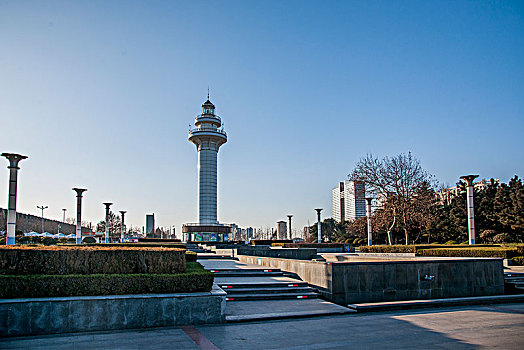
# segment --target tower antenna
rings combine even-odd
[[[208,90],[207,99],[209,100],[210,95],[209,91],[209,87],[208,85]]]

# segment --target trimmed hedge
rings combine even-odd
[[[347,246],[351,246],[350,244],[338,243],[287,243],[283,246],[286,248],[343,248]]]
[[[182,241],[179,239],[171,239],[153,238],[138,238],[138,242],[153,243],[157,242],[160,243],[179,243]]]
[[[92,247],[121,247],[128,248],[126,247],[151,248],[169,248],[186,249],[185,244],[177,243],[95,243],[91,244],[84,244],[85,246]],[[77,246],[73,244],[72,246]]]
[[[513,257],[512,259],[515,264],[516,265],[523,266],[524,264],[524,256],[515,256],[517,257]]]
[[[167,274],[185,272],[186,268],[185,250],[181,249],[161,248],[146,248],[128,247],[124,248],[72,246],[6,246],[0,248],[0,275],[62,275],[85,274],[138,274],[142,273]]]
[[[196,262],[197,258],[197,253],[190,251],[186,251],[186,262]]]
[[[419,256],[447,257],[494,257],[499,258],[510,259],[517,255],[516,249],[512,248],[499,248],[501,247],[487,248],[480,247],[478,248],[449,248],[427,249],[423,249],[416,251]]]
[[[291,240],[251,240],[250,244],[253,245],[271,245],[274,243],[293,243],[293,241]]]
[[[524,254],[524,245],[520,245],[516,247],[518,253],[523,254]]]
[[[426,244],[421,245],[382,245],[364,246],[360,246],[360,252],[367,253],[418,253],[419,250],[426,249],[432,249],[441,248],[445,249],[454,248],[466,249],[487,248],[499,248],[501,245],[475,245],[474,247],[469,245],[452,245]]]
[[[24,276],[8,275],[0,276],[0,298],[60,297],[69,296],[108,295],[141,294],[196,292],[205,292],[211,290],[214,278],[213,273],[204,270],[200,264],[194,262],[189,264],[187,273],[171,274],[106,274],[80,275],[76,274],[70,275],[38,275]]]

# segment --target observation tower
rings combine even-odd
[[[209,93],[208,98],[202,105],[202,114],[196,116],[194,124],[196,128],[190,130],[188,140],[196,145],[198,156],[198,214],[199,222],[184,224],[182,230],[187,241],[227,241],[231,232],[231,226],[218,223],[217,216],[217,157],[220,146],[227,142],[227,135],[222,126],[221,118],[215,114],[215,107],[209,99]]]

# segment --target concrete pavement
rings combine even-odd
[[[138,349],[311,349],[469,349],[493,348],[521,349],[524,342],[524,303],[518,304],[501,304],[490,306],[477,306],[401,311],[321,317],[293,320],[277,320],[273,321],[168,328],[162,329],[46,336],[4,339],[0,339],[0,348],[5,349]]]

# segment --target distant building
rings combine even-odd
[[[347,221],[351,221],[366,216],[365,185],[363,182],[346,180],[340,183],[332,190],[333,202],[333,207],[332,216],[334,220],[338,222]]]
[[[450,204],[452,198],[462,193],[466,193],[466,190],[460,186],[456,186],[448,188],[443,189],[436,193],[441,203]],[[489,184],[494,183],[499,183],[499,179],[491,179],[489,180],[483,179],[473,183],[474,189],[478,191],[483,190],[487,188]]]
[[[287,239],[287,223],[284,221],[278,221],[277,224],[277,239],[284,240],[282,239]]]
[[[154,233],[155,227],[155,223],[154,214],[146,214],[146,235],[152,233]]]
[[[245,229],[246,231],[246,239],[249,240],[253,239],[254,237],[254,231],[253,227],[249,227]]]

